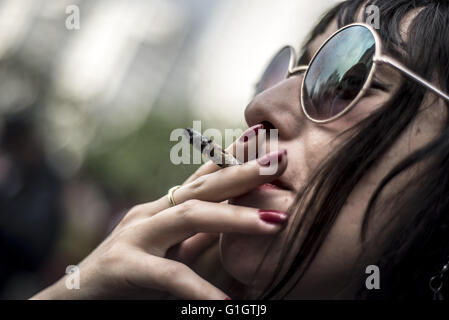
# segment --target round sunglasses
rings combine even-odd
[[[394,59],[383,54],[381,41],[379,35],[371,26],[361,23],[354,23],[341,28],[328,38],[315,54],[308,65],[297,65],[297,58],[294,48],[290,46],[283,47],[274,57],[269,64],[256,87],[256,94],[272,87],[285,79],[305,71],[301,87],[301,103],[304,114],[312,121],[318,123],[327,123],[339,118],[351,110],[365,94],[372,84],[374,74],[378,64],[388,65],[396,69],[409,78],[417,82],[449,102],[449,96],[433,85]]]

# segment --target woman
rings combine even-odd
[[[217,171],[217,165],[208,162],[173,194],[176,205],[171,207],[167,197],[134,207],[105,241],[80,263],[81,290],[66,290],[65,277],[33,298],[78,298],[153,297],[157,291],[167,292],[176,297],[188,299],[267,298],[431,298],[435,295],[429,288],[429,279],[434,289],[444,283],[444,272],[440,273],[448,258],[448,247],[449,132],[445,94],[435,95],[436,91],[449,92],[449,4],[445,1],[419,0],[413,1],[391,0],[368,1],[350,0],[338,5],[327,13],[312,32],[304,47],[298,65],[307,65],[326,40],[339,29],[354,22],[365,22],[365,7],[373,3],[380,9],[380,39],[384,52],[430,82],[430,86],[408,78],[396,67],[383,63],[376,64],[376,70],[366,89],[355,76],[366,69],[357,64],[339,85],[341,95],[332,90],[332,82],[340,76],[337,71],[328,78],[328,83],[313,81],[313,68],[298,68],[288,77],[278,81],[264,78],[256,96],[246,108],[244,117],[251,128],[233,146],[256,144],[258,129],[277,128],[279,133],[279,149],[268,154],[265,159],[250,159],[243,165]],[[381,289],[368,290],[366,286],[367,266],[378,266]],[[259,167],[274,159],[279,159],[277,171],[271,176],[259,174]],[[324,114],[326,108],[314,114],[304,106],[324,103],[333,98],[330,116]],[[323,60],[322,64],[314,63],[317,78],[331,62]],[[351,108],[342,99],[354,98],[353,90],[361,95]],[[350,39],[343,48],[357,44],[356,39]],[[448,287],[443,285],[435,296],[441,296]],[[300,91],[304,76],[305,89]],[[213,266],[213,272],[208,272],[207,266]],[[313,95],[317,89],[322,96]]]

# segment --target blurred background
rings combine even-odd
[[[169,158],[170,148],[177,142],[170,142],[169,137],[173,129],[192,125],[193,120],[202,120],[202,129],[246,128],[243,111],[252,96],[254,87],[267,62],[280,47],[288,43],[299,49],[308,32],[317,20],[337,0],[306,1],[266,0],[0,0],[0,298],[16,299],[28,298],[63,275],[67,266],[79,263],[111,230],[133,204],[153,200],[165,194],[169,187],[179,184],[196,169],[196,165],[173,165]],[[80,29],[67,30],[66,21],[74,11],[65,12],[70,5],[76,5],[80,14]]]

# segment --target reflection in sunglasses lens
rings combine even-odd
[[[375,51],[375,39],[370,30],[362,26],[353,26],[343,30],[332,37],[320,50],[311,63],[305,77],[303,91],[302,90],[304,109],[310,118],[320,121],[327,120],[338,115],[343,112],[358,95],[366,82],[373,64],[373,58]]]
[[[263,75],[257,87],[256,94],[257,94],[274,86],[286,78],[288,74],[288,70],[292,52],[289,47],[285,47],[275,56],[268,66]]]

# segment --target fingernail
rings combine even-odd
[[[284,223],[287,219],[288,217],[286,213],[284,212],[279,211],[275,210],[263,210],[261,209],[257,212],[259,212],[259,216],[261,220],[267,223],[274,224],[280,224]]]
[[[239,142],[247,142],[252,135],[257,135],[259,130],[260,130],[264,128],[263,124],[257,124],[247,129],[242,135],[239,139]]]
[[[223,300],[233,300],[229,297],[227,297]]]
[[[282,161],[283,157],[287,155],[287,150],[283,149],[276,151],[267,154],[261,158],[258,158],[257,161],[260,164],[258,165],[269,167],[272,161],[274,161],[277,157],[277,162],[279,163]]]

